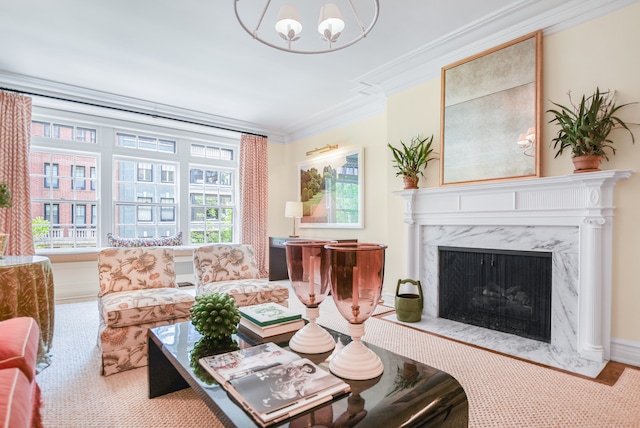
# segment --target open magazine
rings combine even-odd
[[[260,425],[265,426],[280,422],[319,405],[330,401],[350,391],[350,387],[346,382],[320,367],[311,361],[272,343],[266,343],[253,347],[200,359],[200,363],[216,380],[221,379],[220,383],[229,393]],[[221,365],[221,361],[226,361],[233,366]]]

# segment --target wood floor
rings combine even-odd
[[[629,368],[633,369],[640,370],[640,367],[630,365],[622,363],[610,361],[596,378],[597,381],[610,385],[615,384],[621,375],[625,368]]]

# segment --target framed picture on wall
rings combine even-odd
[[[442,98],[440,180],[441,185],[540,176],[538,138],[540,134],[541,106],[541,54],[542,32],[538,31],[448,66],[442,69]]]
[[[343,148],[313,158],[298,164],[298,179],[300,191],[300,199],[303,203],[303,216],[300,220],[300,228],[363,228],[363,148]]]

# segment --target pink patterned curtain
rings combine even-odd
[[[256,253],[256,259],[261,277],[268,277],[268,270],[266,264],[266,258],[268,246],[267,231],[268,187],[268,163],[267,138],[263,137],[242,134],[240,144],[240,199],[242,215],[242,243],[252,245]]]
[[[12,208],[0,208],[0,232],[9,234],[9,242],[5,255],[31,255],[35,254],[32,232],[29,175],[30,128],[31,124],[32,101],[30,97],[0,91],[0,182],[5,182],[12,196]]]

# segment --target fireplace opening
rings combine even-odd
[[[550,252],[519,251],[439,246],[438,250],[439,258],[439,317],[512,334],[527,338],[550,343],[551,339],[551,316],[552,260]]]

